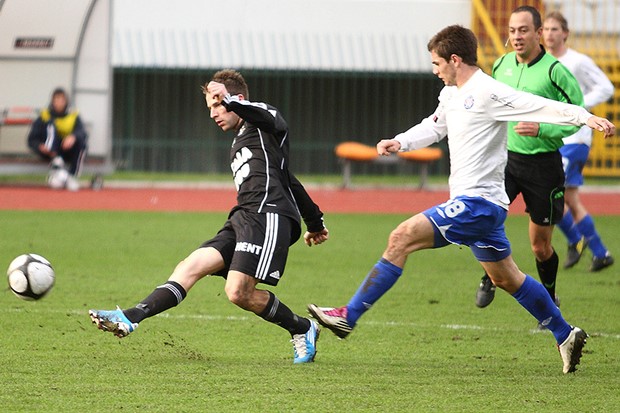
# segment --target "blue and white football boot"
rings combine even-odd
[[[89,310],[89,315],[92,321],[100,330],[110,332],[120,338],[126,337],[138,327],[138,323],[133,323],[126,317],[121,309],[117,306],[116,310]]]
[[[316,343],[319,337],[320,329],[317,323],[311,320],[310,321],[310,329],[304,334],[299,334],[293,335],[291,342],[293,343],[294,355],[294,364],[313,362],[316,355]]]

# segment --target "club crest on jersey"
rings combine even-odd
[[[471,109],[474,105],[474,97],[470,95],[471,96],[466,97],[464,101],[464,108],[467,109]]]
[[[511,77],[513,76],[513,72],[512,68],[506,68],[505,72],[504,70],[504,75],[507,76]]]

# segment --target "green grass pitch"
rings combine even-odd
[[[88,308],[108,309],[133,305],[166,279],[176,263],[220,228],[226,214],[163,213],[1,211],[0,264],[6,266],[17,254],[36,252],[51,260],[58,278],[51,294],[37,302],[20,301],[4,286],[0,291],[0,410],[8,412],[506,412],[620,412],[620,272],[616,266],[595,274],[587,272],[589,255],[572,270],[559,270],[558,289],[565,319],[584,328],[591,335],[577,373],[563,376],[560,358],[550,332],[535,332],[536,321],[507,294],[499,291],[494,304],[483,310],[474,307],[474,296],[482,271],[468,249],[454,246],[412,254],[400,281],[361,320],[353,334],[340,341],[330,331],[322,331],[315,364],[293,365],[288,333],[229,303],[223,291],[223,280],[215,276],[199,283],[180,306],[142,323],[134,334],[122,340],[94,328],[87,315]],[[384,249],[388,234],[405,215],[326,215],[331,238],[326,244],[309,248],[298,242],[291,250],[285,276],[274,292],[295,311],[304,315],[306,304],[344,305]],[[527,238],[527,217],[509,216],[506,229],[513,246],[513,254],[521,269],[537,277]],[[596,217],[597,226],[609,248],[620,258],[620,217]],[[563,261],[566,242],[556,229],[555,245]]]

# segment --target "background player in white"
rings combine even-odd
[[[590,271],[599,271],[613,264],[614,259],[603,243],[595,227],[594,221],[581,201],[579,195],[579,188],[584,182],[582,172],[588,158],[592,140],[592,130],[584,126],[576,134],[563,138],[564,144],[560,149],[562,156],[566,178],[565,185],[565,200],[566,206],[564,216],[558,225],[567,238],[569,246],[564,268],[569,268],[577,264],[587,245],[591,250],[593,255]],[[543,25],[543,37],[545,45],[548,51],[570,70],[577,80],[583,92],[585,108],[589,109],[611,98],[614,91],[613,85],[602,70],[597,66],[591,58],[568,47],[566,43],[569,35],[568,22],[560,12],[552,12],[546,15]]]
[[[350,333],[363,313],[391,288],[401,275],[409,254],[421,249],[438,248],[453,244],[468,245],[495,285],[509,293],[540,322],[544,323],[554,335],[563,361],[563,373],[576,370],[587,335],[582,329],[570,326],[563,318],[560,311],[542,285],[532,277],[521,272],[511,256],[510,244],[505,235],[504,226],[509,200],[504,187],[504,172],[507,159],[507,121],[514,120],[579,125],[585,124],[603,131],[607,135],[615,134],[615,126],[605,119],[594,116],[581,107],[570,105],[517,91],[485,74],[477,66],[477,41],[472,31],[461,26],[456,25],[447,27],[435,35],[428,44],[434,72],[446,85],[440,93],[438,106],[433,114],[414,127],[392,139],[380,141],[377,145],[378,153],[382,155],[425,147],[448,136],[451,169],[449,178],[450,200],[405,220],[390,235],[386,250],[346,306],[335,308],[310,304],[307,309],[321,323],[342,339]]]

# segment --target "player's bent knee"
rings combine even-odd
[[[432,226],[424,216],[416,216],[402,223],[395,229],[391,233],[388,240],[388,250],[399,255],[407,255],[417,250],[427,248],[431,248],[433,245],[434,234]]]
[[[242,288],[235,284],[228,284],[228,282],[225,286],[225,292],[230,302],[235,305],[243,309],[247,310],[251,310],[251,294],[246,290]]]
[[[235,286],[231,286],[227,285],[225,287],[225,292],[230,302],[238,306],[243,308],[243,304],[247,301],[246,300],[242,291]]]
[[[550,244],[544,244],[540,243],[542,244],[533,244],[531,247],[532,251],[534,255],[538,261],[543,262],[550,258],[553,253],[553,249]]]
[[[407,248],[407,247],[411,242],[411,238],[408,233],[402,226],[398,227],[392,231],[388,239],[388,250],[395,252],[404,252]]]

